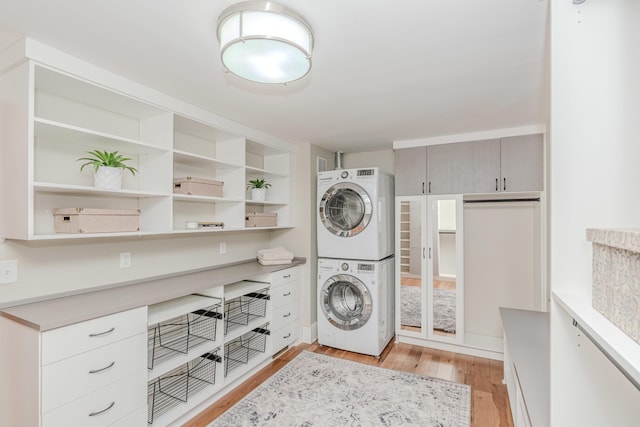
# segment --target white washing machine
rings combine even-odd
[[[318,257],[369,260],[380,260],[394,253],[394,221],[394,189],[393,176],[375,167],[371,168],[347,169],[319,172],[317,197],[318,207],[317,234]]]
[[[394,258],[390,257],[380,261],[371,261],[318,258],[318,342],[323,345],[354,352],[376,356],[380,355],[393,336],[394,330]]]

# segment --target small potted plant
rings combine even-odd
[[[80,168],[81,172],[86,166],[91,165],[94,169],[94,185],[99,188],[120,189],[122,184],[122,173],[125,169],[129,171],[134,175],[138,170],[126,164],[126,162],[132,159],[123,156],[117,151],[110,152],[106,151],[94,150],[86,153],[90,156],[77,159],[79,161],[86,161]]]
[[[265,179],[255,178],[257,179],[250,180],[246,188],[251,190],[251,200],[258,201],[265,201],[266,197],[266,190],[272,186]]]

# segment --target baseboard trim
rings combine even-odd
[[[396,342],[405,343],[440,350],[449,351],[462,354],[496,360],[503,361],[504,357],[503,352],[466,346],[422,339],[413,337],[401,336],[396,335]]]

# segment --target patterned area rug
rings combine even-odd
[[[455,291],[443,289],[434,289],[434,298],[435,302],[434,309],[434,328],[440,330],[447,332],[456,332],[455,305]],[[421,288],[414,286],[401,286],[401,325],[420,327],[420,308]]]
[[[471,386],[385,369],[304,351],[279,371],[208,426],[323,426],[411,426],[466,427],[470,425]]]

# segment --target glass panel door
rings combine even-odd
[[[427,220],[426,197],[421,196],[396,197],[396,311],[397,315],[396,324],[396,332],[401,335],[426,338],[426,321],[427,317],[426,292],[425,284],[427,275],[426,254],[426,226]]]
[[[428,271],[427,294],[426,298],[428,305],[427,330],[429,339],[459,343],[463,343],[463,272],[464,264],[463,259],[462,200],[461,194],[451,196],[429,196],[427,201],[429,212],[429,224],[427,236],[428,248]]]

